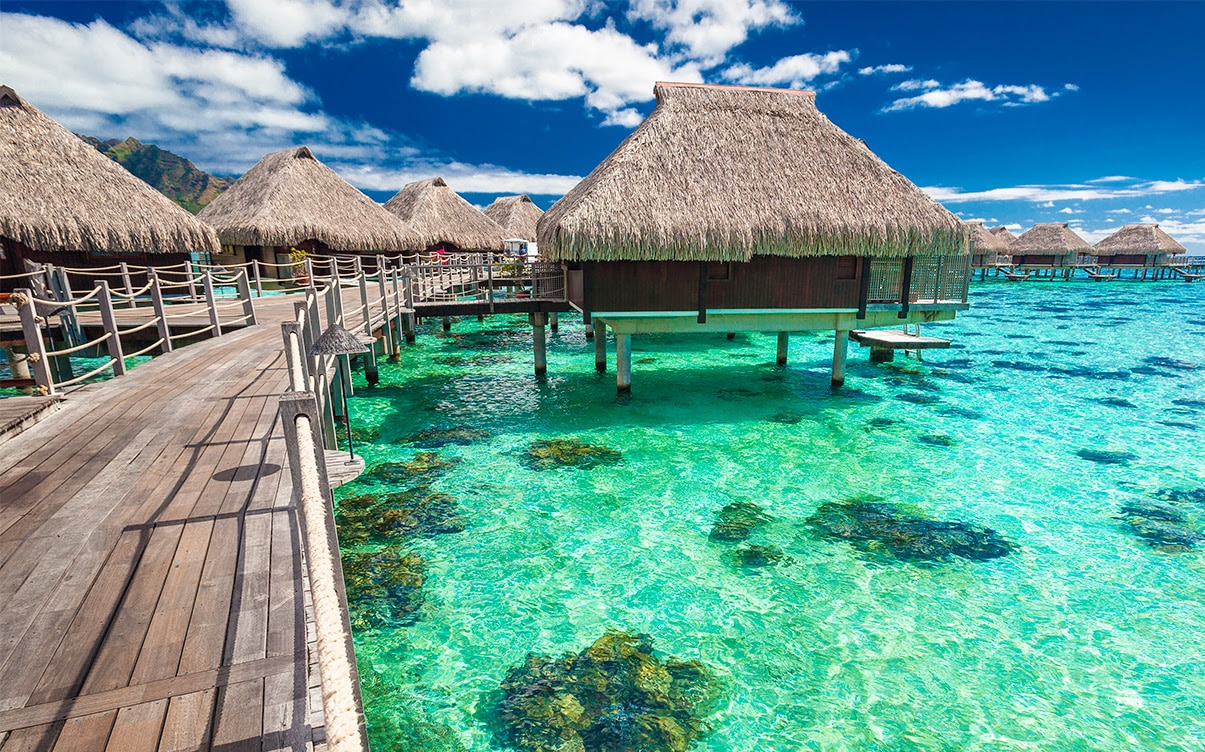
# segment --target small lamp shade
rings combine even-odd
[[[351,332],[337,324],[331,324],[314,343],[308,351],[309,356],[340,355],[367,352],[368,348]]]

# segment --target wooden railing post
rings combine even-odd
[[[305,354],[303,352],[303,339],[301,333],[301,328],[296,321],[281,323],[283,340],[290,385],[291,390],[295,392],[305,392],[310,391],[310,383]]]
[[[195,276],[191,261],[190,261],[185,264],[186,268],[187,281],[190,299],[191,302],[197,302],[198,298],[195,280]]]
[[[32,289],[15,289],[15,295],[24,296],[25,302],[17,306],[26,345],[28,361],[32,368],[36,386],[48,395],[55,395],[55,385],[50,376],[47,354],[41,328],[37,320],[36,308]]]
[[[236,274],[236,284],[239,296],[243,304],[242,308],[245,322],[247,326],[255,326],[257,322],[250,285],[248,278],[246,269],[242,268]]]
[[[308,256],[304,260],[303,264],[308,285],[312,288],[316,287],[314,280],[314,273],[312,261]]]
[[[127,298],[127,303],[126,307],[131,308],[136,308],[136,303],[133,297],[133,288],[127,262],[121,262],[119,266]]]
[[[252,259],[252,268],[254,277],[256,297],[263,297],[263,290],[260,263],[258,259]]]
[[[203,284],[205,296],[208,305],[210,322],[213,328],[213,332],[212,336],[219,337],[222,333],[219,313],[214,292],[211,272],[206,271],[203,277]]]
[[[166,312],[158,275],[154,269],[148,269],[151,285],[151,296],[154,313],[158,320],[157,327],[159,335],[162,340],[161,352],[165,354],[173,351],[170,332],[170,324]]]
[[[107,281],[101,279],[98,296],[99,310],[104,330],[111,335],[106,342],[109,354],[113,361],[113,371],[115,376],[120,376],[125,374],[124,356],[120,339],[120,333],[118,329],[110,292]]]
[[[367,735],[338,541],[324,452],[320,441],[318,412],[312,394],[287,394],[280,398],[278,408],[284,434],[292,485],[306,552],[307,567],[314,599],[315,623],[322,680],[322,699],[328,744],[332,749],[368,752]]]

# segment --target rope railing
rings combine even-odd
[[[54,298],[38,296],[31,288],[21,288],[8,297],[16,308],[37,392],[50,395],[61,389],[84,381],[111,367],[115,378],[126,374],[126,358],[146,356],[157,349],[164,353],[172,352],[175,342],[204,335],[221,336],[224,327],[257,324],[247,269],[239,269],[232,275],[218,276],[211,271],[189,274],[184,281],[166,282],[160,278],[160,270],[147,268],[148,283],[136,289],[130,284],[129,265],[119,264],[124,291],[112,290],[104,278],[87,293],[73,294],[67,276],[69,269],[48,266],[31,274],[30,280],[41,285],[39,275],[45,276],[46,284],[38,289],[54,294]],[[109,352],[106,364],[76,376],[69,356],[103,348]],[[138,342],[136,351],[125,354],[122,339],[154,328],[158,336],[149,342]],[[84,337],[82,327],[95,325],[98,314],[101,334],[90,339]],[[58,330],[65,341],[49,347],[55,327],[49,319],[59,317]],[[188,295],[165,299],[164,290],[189,287]],[[190,318],[195,321],[183,331],[172,332],[173,321],[179,328]],[[206,315],[209,325],[197,325],[196,318]],[[121,301],[125,306],[119,315],[114,301]],[[221,287],[222,295],[215,292],[215,279]],[[229,315],[237,308],[242,315]]]

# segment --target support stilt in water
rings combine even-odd
[[[878,363],[893,362],[895,353],[894,349],[886,348],[871,347],[869,358],[870,363]]]
[[[630,392],[631,388],[631,334],[615,333],[617,356],[616,360],[617,366],[617,392],[622,394]]]
[[[446,333],[450,332],[451,328],[451,321],[450,317],[442,317],[442,327],[444,332]]]
[[[547,369],[546,358],[545,313],[531,313],[530,318],[533,329],[534,370],[537,378],[545,378]]]
[[[727,340],[731,340],[730,341],[735,339],[736,333],[734,332],[728,332],[726,336]]]
[[[777,347],[776,364],[779,366],[786,366],[788,359],[789,335],[787,332],[779,332],[777,339]]]
[[[602,373],[606,371],[606,328],[604,323],[600,321],[594,321],[592,327],[595,352],[595,363],[596,371]]]
[[[557,312],[551,312],[547,314],[549,322],[549,327],[550,331],[555,332],[559,331],[559,318]]]
[[[403,316],[403,325],[404,339],[407,344],[415,344],[415,318],[413,314],[407,314]]]
[[[484,322],[485,320],[485,315],[483,314],[478,314],[477,317],[478,322]]]
[[[845,378],[845,367],[848,348],[848,336],[849,332],[846,330],[835,330],[834,350],[831,377],[831,383],[833,387],[839,387],[843,385]]]
[[[367,353],[363,353],[366,382],[372,387],[379,383],[379,373],[376,348],[378,343],[374,342],[369,344]]]

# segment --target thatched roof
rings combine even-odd
[[[1095,251],[1099,254],[1175,254],[1186,253],[1186,249],[1178,242],[1162,231],[1156,223],[1146,223],[1144,224],[1127,224],[1095,245]]]
[[[535,241],[537,223],[544,213],[527,195],[499,197],[484,210],[484,214],[502,227],[508,239],[520,238],[529,241]]]
[[[969,230],[970,236],[972,253],[981,254],[999,253],[1004,254],[1008,253],[1010,249],[1009,242],[1003,237],[989,232],[982,221],[973,221],[964,223]]]
[[[1018,238],[1010,231],[1005,226],[1001,225],[990,230],[990,234],[1002,238],[1011,247],[1016,240]]]
[[[68,251],[154,253],[218,252],[220,248],[216,234],[202,222],[28,103],[7,86],[0,86],[0,190],[0,234],[37,251]]]
[[[1044,223],[1036,224],[1017,238],[1010,247],[1010,252],[1014,254],[1030,254],[1061,255],[1093,251],[1092,247],[1064,223]]]
[[[395,251],[420,249],[421,243],[418,234],[315,158],[309,148],[303,146],[268,154],[200,212],[199,217],[215,228],[223,244],[250,246],[291,246],[310,239],[318,240],[334,251]]]
[[[385,209],[409,223],[419,234],[425,248],[448,242],[463,250],[503,250],[506,234],[500,226],[452,190],[441,176],[408,184],[385,204]]]
[[[549,209],[539,224],[540,252],[553,260],[747,260],[754,255],[805,256],[849,254],[879,256],[967,252],[966,234],[957,218],[877,157],[862,141],[847,135],[815,108],[814,92],[658,82],[654,89],[658,105],[639,127],[586,178]]]

